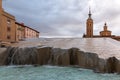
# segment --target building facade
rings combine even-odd
[[[25,38],[39,38],[39,32],[36,30],[27,26],[25,28]]]
[[[89,12],[88,16],[89,16],[86,22],[86,34],[83,35],[84,38],[96,38],[100,37],[98,38],[103,37],[114,37],[114,35],[112,35],[112,31],[109,31],[107,28],[107,24],[105,22],[103,29],[103,31],[100,31],[100,35],[94,35],[93,32],[94,32],[93,29],[93,25],[94,25],[92,17],[91,19],[91,14],[92,16],[90,9]]]
[[[18,41],[26,39],[25,38],[25,28],[24,24],[16,22],[15,21],[16,27],[16,40]]]
[[[2,0],[0,0],[0,41],[11,42],[15,42],[16,40],[16,30],[15,21],[15,17],[12,15],[6,12],[2,9]]]
[[[111,37],[111,30],[110,32],[107,28],[107,24],[105,22],[103,29],[103,31],[100,31],[100,36],[103,37]]]
[[[39,31],[36,30],[25,25],[23,24],[25,23],[20,23],[16,22],[16,28],[17,26],[16,31],[16,37],[17,41],[26,39],[27,38],[39,38]]]
[[[93,32],[94,32],[93,29],[93,25],[94,25],[92,17],[91,19],[91,14],[92,16],[90,9],[89,12],[88,16],[89,16],[86,22],[86,34],[83,35],[83,38],[100,38],[107,37],[120,41],[120,36],[112,35],[112,31],[110,31],[107,29],[108,27],[106,23],[104,24],[103,31],[101,31],[100,30],[99,35],[94,35]]]
[[[39,35],[39,32],[36,30],[24,25],[25,24],[23,24],[16,22],[15,17],[12,15],[4,11],[2,7],[2,0],[0,0],[0,42],[16,42],[17,41],[18,42],[20,40],[24,40],[26,38],[36,38],[37,37],[38,39]]]
[[[93,19],[91,18],[91,14],[92,16],[90,9],[89,12],[88,16],[89,16],[86,22],[86,37],[93,37]]]

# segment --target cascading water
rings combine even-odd
[[[0,52],[0,65],[9,65],[7,66],[0,66],[0,80],[120,80],[120,75],[116,74],[119,73],[120,73],[120,61],[118,57],[110,56],[107,58],[99,58],[100,54],[92,53],[94,52],[94,48],[97,48],[98,52],[103,50],[106,51],[110,52],[112,48],[109,48],[110,44],[108,47],[107,45],[107,49],[103,44],[103,47],[101,47],[106,49],[101,49],[98,45],[102,45],[100,44],[102,43],[98,44],[99,41],[92,41],[94,42],[98,42],[93,44],[95,44],[91,49],[91,45],[85,44],[88,42],[85,40],[79,43],[83,43],[81,44],[76,43],[80,41],[78,38],[77,41],[72,42],[71,43],[71,39],[69,39],[66,41],[63,43],[67,43],[68,41],[69,40],[70,42],[67,46],[70,46],[70,48],[65,49],[66,45],[66,44],[64,45],[60,43],[65,40],[61,39],[62,41],[61,41],[58,39],[57,41],[61,44],[56,43],[58,47],[47,47],[43,46],[31,47],[10,47],[1,51]],[[84,48],[83,47],[81,49],[75,48],[71,48],[74,44],[84,46]],[[102,72],[100,73],[95,73],[92,71],[93,70],[96,72]],[[53,65],[51,66],[41,66],[43,65]],[[49,44],[52,45],[54,44],[50,42]],[[116,52],[117,47],[116,49],[112,52]],[[77,68],[74,67],[74,65],[77,65]],[[107,73],[115,73],[113,74],[106,74]],[[44,44],[47,43],[48,45],[48,42],[44,42]],[[59,47],[63,45],[64,47]],[[80,69],[82,68],[87,68],[85,69]],[[60,66],[64,66],[65,67],[60,67]],[[66,67],[66,66],[70,66],[71,67]],[[88,69],[93,69],[91,70],[87,70]],[[84,50],[85,48],[85,50],[86,52],[84,52]],[[119,52],[119,48],[117,51]],[[112,47],[113,45],[113,44],[111,45]],[[88,53],[87,51],[86,50],[88,50]],[[90,51],[93,50],[92,52]],[[105,74],[101,74],[102,73],[103,73]]]
[[[14,48],[15,47],[11,48],[8,48],[7,53],[8,51],[8,56],[7,61],[8,63],[6,64],[13,65],[20,65],[23,64],[21,65],[28,64],[36,64],[37,62],[36,58],[37,60],[37,52],[36,48],[16,48],[18,47]]]
[[[10,65],[14,65],[13,64],[14,57],[17,52],[18,47],[17,49],[16,47],[11,58]]]
[[[115,72],[119,73],[120,71],[119,67],[120,61],[114,57],[110,57],[110,59],[102,59],[97,56],[97,54],[93,53],[84,52],[79,50],[80,49],[75,48],[67,49],[54,48],[48,47],[25,47],[21,48],[15,47],[9,47],[6,52],[6,56],[4,60],[5,60],[5,62],[3,61],[5,65],[46,65],[50,64],[48,65],[65,66],[76,66],[76,65],[80,67],[94,70],[97,72],[99,72],[106,73],[104,72],[112,73],[110,72],[115,73]],[[113,63],[112,65],[113,61],[115,61],[114,64]]]

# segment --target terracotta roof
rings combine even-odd
[[[26,27],[35,31],[38,33],[40,33],[40,32],[32,28],[25,25],[24,24],[24,23],[15,22],[15,23],[24,27]]]

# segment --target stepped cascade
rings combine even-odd
[[[62,66],[75,66],[83,68],[91,69],[95,71],[96,72],[109,73],[113,73],[115,72],[120,73],[120,66],[119,51],[119,47],[117,50],[116,46],[117,47],[119,43],[116,41],[114,41],[115,40],[105,38],[100,40],[101,39],[89,39],[85,38],[87,39],[56,39],[52,40],[52,39],[37,40],[42,42],[41,47],[40,45],[32,46],[28,45],[30,46],[24,44],[24,47],[20,47],[18,46],[16,47],[0,48],[1,49],[0,56],[0,65],[32,65],[36,66],[45,65]],[[108,42],[103,45],[96,45],[94,41],[99,41],[99,44],[103,41],[107,41]],[[82,41],[76,44],[77,40]],[[31,44],[39,43],[36,41]],[[105,48],[107,49],[102,48],[103,46],[108,48]],[[89,41],[88,44],[87,44],[84,44],[88,42],[87,41]],[[71,42],[75,44],[69,44],[71,43]],[[116,42],[116,44],[113,44],[113,42],[115,43]],[[101,51],[103,52],[99,52],[99,50]],[[107,47],[110,46],[111,44],[111,47]],[[89,44],[90,46],[87,46]],[[115,52],[117,53],[112,53]],[[30,42],[29,40],[28,42]],[[84,40],[85,42],[83,42]],[[75,40],[75,43],[74,42]],[[111,49],[113,50],[110,50]],[[109,50],[111,51],[108,51]],[[106,52],[107,51],[109,52]]]

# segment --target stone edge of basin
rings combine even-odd
[[[1,67],[3,65],[26,65],[24,64],[37,66],[40,65],[50,65],[57,66],[55,65],[60,66],[76,66],[77,64],[77,67],[88,69],[92,69],[94,72],[105,73],[120,73],[120,60],[119,60],[115,57],[114,56],[112,57],[106,58],[108,59],[99,58],[97,54],[95,53],[81,51],[80,49],[76,48],[72,47],[74,48],[66,49],[56,48],[44,46],[41,46],[37,47],[26,47],[22,48],[16,47],[9,47],[5,49],[0,52],[0,63]]]

